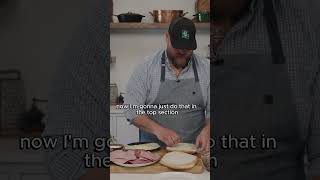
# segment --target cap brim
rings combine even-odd
[[[174,48],[177,49],[184,49],[193,50],[197,49],[197,45],[196,40],[180,40],[182,39],[177,40],[171,39],[171,43]]]

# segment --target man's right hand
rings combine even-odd
[[[134,121],[133,122],[134,125],[140,129],[141,129],[149,133],[154,134],[157,138],[168,146],[172,146],[180,142],[181,140],[178,134],[172,130],[164,127],[152,120],[146,115],[141,115],[137,117],[136,117]]]
[[[154,133],[160,141],[164,142],[167,146],[172,146],[176,144],[181,142],[181,139],[177,133],[170,129],[163,127],[161,127],[157,129]]]

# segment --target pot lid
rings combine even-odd
[[[143,15],[131,12],[127,12],[129,13],[123,13],[119,15],[123,15],[136,16],[143,16]]]

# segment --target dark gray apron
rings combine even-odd
[[[224,56],[211,64],[211,80],[213,83],[212,89],[214,94],[212,111],[213,117],[212,134],[217,143],[212,151],[212,155],[216,157],[218,162],[218,167],[213,169],[213,179],[218,180],[249,180],[253,179],[266,180],[305,180],[303,162],[302,158],[304,148],[300,130],[298,117],[291,92],[290,84],[287,67],[283,53],[276,18],[271,0],[265,0],[265,8],[264,15],[267,23],[267,27],[272,51],[271,55],[265,54],[241,54],[229,56]],[[256,148],[250,147],[235,148],[234,143],[229,147],[222,147],[221,137],[230,135],[235,138],[249,138],[251,135],[257,139],[254,143]],[[262,136],[276,139],[276,147],[274,150],[272,141],[269,148],[263,147]]]
[[[172,110],[178,111],[178,115],[161,115],[157,113],[156,115],[149,115],[150,118],[164,127],[166,127],[176,132],[181,138],[182,142],[195,143],[196,138],[204,126],[205,122],[205,109],[204,102],[199,81],[196,64],[193,56],[191,59],[191,61],[194,73],[194,79],[190,79],[172,80],[165,79],[165,52],[163,52],[161,60],[161,76],[160,80],[161,82],[158,94],[155,100],[152,104],[157,105],[161,104],[164,105],[177,105],[181,104],[186,105],[196,105],[198,108],[188,109],[171,109],[173,108],[166,109],[162,109],[159,111]],[[158,142],[162,146],[166,145],[163,142],[159,141],[155,135],[146,132],[140,129],[140,142]],[[158,109],[147,109],[150,111],[152,110],[158,112]]]

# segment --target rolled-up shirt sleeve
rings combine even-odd
[[[310,166],[309,167],[309,172],[311,176],[320,176],[320,73],[318,70],[317,77],[316,75],[313,91],[313,99],[314,103],[313,112],[313,117],[310,122],[310,127],[308,143],[308,157]],[[319,71],[320,69],[320,63],[319,65]]]
[[[129,106],[124,110],[127,120],[131,123],[133,123],[134,119],[138,116],[137,111],[139,110],[144,111],[144,109],[139,107],[140,108],[134,108],[134,106],[138,106],[143,105],[146,103],[147,93],[147,69],[146,67],[143,63],[142,65],[138,65],[135,69],[130,78],[127,85],[127,93],[126,95],[124,104]]]

